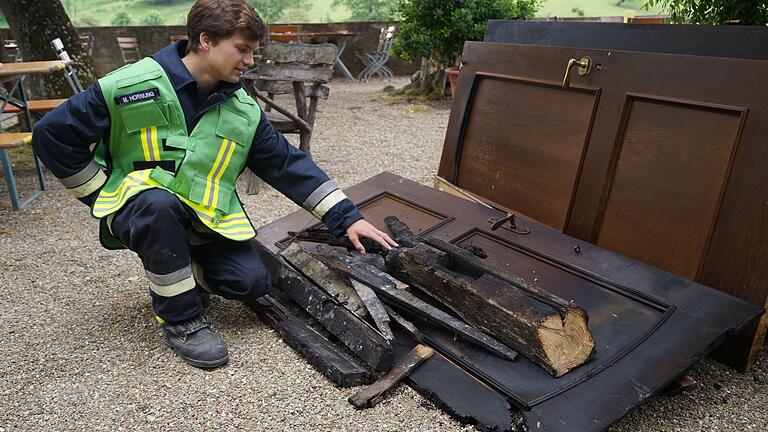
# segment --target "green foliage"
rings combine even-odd
[[[111,25],[116,26],[126,26],[131,24],[132,20],[132,16],[124,11],[122,11],[115,14],[111,22]]]
[[[731,20],[739,20],[741,25],[765,25],[768,21],[768,0],[648,0],[643,7],[647,10],[660,4],[664,12],[670,14],[674,22],[679,23],[712,24],[724,24]]]
[[[488,20],[516,18],[529,19],[533,17],[540,4],[540,0],[396,0],[395,9],[395,19],[400,23],[393,46],[394,53],[407,61],[417,61],[422,57],[427,57],[436,66],[443,67],[452,65],[461,53],[465,40],[483,40]]]
[[[98,19],[93,16],[86,14],[80,14],[73,20],[73,24],[77,27],[97,27],[101,25]]]
[[[155,26],[159,26],[165,24],[165,17],[157,11],[150,11],[150,13],[142,17],[141,21],[144,25]]]
[[[341,5],[346,6],[352,13],[350,20],[355,21],[386,21],[392,18],[392,9],[396,0],[334,0],[333,7]]]
[[[303,0],[248,0],[257,10],[264,21],[268,23],[278,21],[282,17],[284,12],[289,9],[295,9],[306,8],[308,4]]]

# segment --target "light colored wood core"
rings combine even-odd
[[[566,312],[565,319],[561,319],[560,315],[554,314],[548,317],[539,328],[539,337],[550,364],[555,371],[555,376],[558,377],[587,361],[595,346],[595,342],[588,328],[586,315],[583,310],[574,307]]]

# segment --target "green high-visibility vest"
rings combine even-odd
[[[93,217],[102,218],[102,242],[109,247],[121,247],[106,227],[105,221],[122,207],[129,198],[146,189],[161,188],[170,191],[191,208],[204,225],[226,237],[235,240],[248,240],[256,235],[235,191],[236,179],[244,169],[249,151],[261,114],[259,105],[241,88],[219,105],[205,113],[188,135],[182,108],[171,83],[161,66],[150,57],[145,59],[112,72],[98,81],[110,113],[111,125],[108,146],[104,155],[111,166],[109,178],[97,197],[92,210]]]

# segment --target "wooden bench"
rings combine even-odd
[[[0,133],[0,149],[9,149],[13,148],[20,147],[31,142],[32,137],[32,133],[28,132],[24,132],[20,133]]]
[[[54,109],[66,101],[68,99],[49,99],[45,100],[34,100],[26,101],[30,112],[45,112],[50,111]],[[23,111],[22,109],[14,105],[8,104],[3,111],[3,113],[19,113]]]
[[[40,186],[40,190],[36,191],[32,196],[21,202],[17,191],[11,163],[7,150],[30,144],[32,139],[32,133],[27,132],[21,133],[0,133],[0,161],[2,164],[9,195],[11,199],[11,203],[13,210],[17,210],[22,209],[35,200],[45,189],[45,183],[43,175],[40,169],[39,161],[35,156],[34,160],[36,165]]]

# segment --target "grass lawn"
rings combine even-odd
[[[75,24],[87,21],[94,21],[101,26],[109,26],[114,16],[123,11],[131,15],[133,25],[141,25],[143,18],[151,13],[156,12],[164,17],[166,25],[183,24],[193,0],[178,0],[161,4],[155,1],[141,0],[61,0]],[[545,0],[538,15],[563,17],[578,16],[582,11],[584,16],[622,16],[627,9],[634,9],[638,15],[656,14],[660,12],[658,7],[648,12],[641,9],[646,0],[626,0],[622,6],[616,6],[617,0]],[[334,0],[305,0],[308,7],[287,12],[281,21],[290,22],[336,22],[348,20],[351,15],[349,10],[341,6],[333,7]],[[0,27],[8,27],[5,19],[0,15]]]
[[[641,7],[645,4],[646,0],[627,0],[620,6],[616,6],[617,0],[545,0],[538,13],[539,16],[549,16],[568,17],[580,15],[573,8],[577,8],[583,11],[583,15],[588,17],[605,16],[623,16],[625,10],[635,10],[636,15],[653,15],[661,12],[659,7],[652,8],[650,11],[646,11]]]

